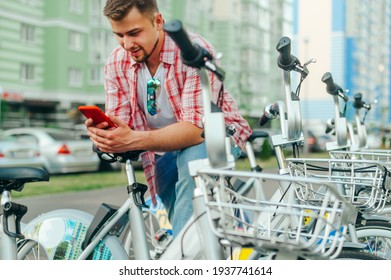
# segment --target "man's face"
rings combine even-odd
[[[160,21],[162,22],[161,14],[156,14],[152,22],[150,18],[145,15],[143,15],[134,7],[122,20],[118,21],[109,20],[112,27],[112,31],[116,34],[117,39],[119,43],[126,51],[130,52],[132,57],[135,61],[140,63],[145,61],[149,56],[153,50],[159,36]]]

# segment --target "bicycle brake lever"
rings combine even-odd
[[[310,64],[312,63],[316,63],[317,61],[317,60],[313,58],[311,59],[310,59],[304,63],[303,67],[305,67]]]
[[[149,207],[145,202],[144,196],[148,188],[147,185],[139,183],[133,183],[132,186],[128,186],[128,191],[132,192],[133,199],[136,206],[140,207],[149,208]]]

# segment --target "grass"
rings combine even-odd
[[[125,170],[119,171],[87,173],[78,174],[56,175],[51,176],[49,182],[35,182],[26,184],[22,192],[13,192],[13,198],[28,197],[39,195],[58,193],[83,191],[96,189],[100,189],[121,186],[127,185],[127,180]],[[272,157],[267,160],[263,160],[259,162],[260,166],[265,170],[277,168],[276,158]],[[236,164],[236,170],[249,170],[249,165],[248,160],[244,159],[245,160],[238,160]],[[135,171],[137,182],[146,183],[145,177],[142,170],[137,170]],[[323,153],[321,154],[310,154],[306,157],[328,157],[328,153]]]
[[[127,180],[125,171],[114,171],[110,172],[100,172],[76,174],[56,175],[51,175],[49,182],[35,182],[26,184],[22,192],[13,192],[13,197],[16,198],[55,193],[73,192],[114,187],[127,185]],[[139,183],[145,183],[144,173],[141,171],[136,171],[136,177]]]

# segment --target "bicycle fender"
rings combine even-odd
[[[363,219],[367,221],[378,221],[391,222],[391,218],[387,216],[373,215],[368,215],[364,214],[363,216],[362,214]]]

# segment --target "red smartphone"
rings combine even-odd
[[[117,125],[111,121],[99,107],[92,105],[88,105],[90,106],[79,106],[78,109],[86,118],[92,118],[94,122],[95,126],[96,125],[103,122],[107,122],[109,125],[109,127],[117,127]]]

